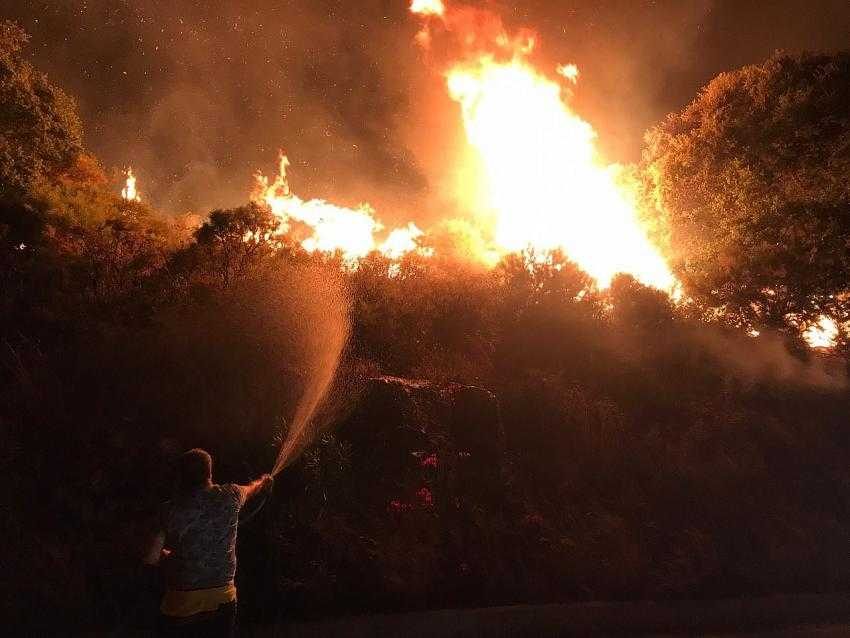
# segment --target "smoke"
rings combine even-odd
[[[453,177],[451,157],[459,132],[458,109],[445,98],[442,78],[424,71],[413,41],[418,25],[406,0],[350,2],[296,0],[285,4],[271,0],[225,3],[92,0],[85,2],[0,2],[2,16],[18,20],[33,36],[31,49],[39,67],[79,99],[89,147],[109,166],[134,166],[146,201],[171,212],[200,211],[242,203],[255,170],[274,161],[278,148],[286,148],[293,159],[298,192],[351,206],[368,200],[388,223],[409,219],[412,211],[426,217],[445,216],[444,181]],[[510,31],[529,26],[542,37],[542,69],[573,61],[581,68],[582,80],[574,106],[599,131],[602,150],[612,160],[636,159],[645,129],[692,99],[699,87],[718,72],[762,59],[776,49],[833,48],[846,44],[849,17],[843,0],[826,0],[815,12],[801,2],[743,3],[726,0],[699,0],[688,3],[575,0],[561,3],[531,0],[519,3],[473,2],[503,16]],[[432,220],[415,217],[420,227]]]
[[[839,391],[848,387],[847,371],[842,359],[832,359],[815,351],[807,351],[802,358],[795,356],[789,350],[785,339],[777,335],[766,333],[754,338],[738,333],[716,331],[702,326],[689,335],[694,344],[730,371],[734,376],[748,383],[767,382],[796,386],[803,386],[824,391]]]
[[[300,192],[354,205],[365,199],[383,209],[382,197],[393,203],[423,191],[426,181],[398,131],[410,118],[409,71],[416,55],[410,43],[413,26],[406,20],[406,3],[371,1],[351,3],[258,0],[216,6],[191,0],[119,2],[115,0],[91,0],[78,10],[76,4],[48,2],[4,3],[0,0],[0,16],[16,19],[33,35],[32,49],[39,67],[78,98],[86,128],[86,144],[108,165],[134,165],[150,203],[172,213],[204,210],[243,203],[255,170],[274,161],[279,148],[287,148],[294,160],[310,170],[298,170]]]
[[[350,333],[349,296],[339,271],[313,266],[306,266],[288,269],[277,284],[285,290],[282,308],[290,314],[289,321],[290,339],[294,345],[293,364],[300,374],[300,398],[282,440],[280,450],[272,472],[274,476],[295,459],[326,424],[331,415],[320,409],[333,382]]]

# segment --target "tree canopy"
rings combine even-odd
[[[34,68],[23,56],[23,50],[28,40],[26,33],[12,21],[0,22],[0,196],[4,199],[21,196],[40,178],[68,168],[81,150],[82,127],[74,100],[48,80],[46,76]]]
[[[831,55],[777,55],[766,62],[719,75],[706,86],[692,103],[647,133],[644,162],[648,191],[665,223],[673,266],[689,294],[713,309],[720,309],[736,323],[750,326],[800,324],[824,313],[840,318],[846,317],[850,236],[850,68],[850,53]]]

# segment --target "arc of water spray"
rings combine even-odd
[[[304,393],[297,407],[291,424],[287,431],[271,474],[275,476],[295,459],[312,440],[322,425],[316,418],[319,410],[336,375],[342,353],[349,337],[349,328],[346,312],[340,312],[338,316],[327,315],[322,326],[307,326],[311,331],[310,340],[316,346],[308,366],[308,378]]]

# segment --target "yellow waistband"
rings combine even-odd
[[[220,605],[236,601],[236,587],[232,582],[224,586],[212,588],[186,591],[174,590],[166,591],[161,604],[160,610],[165,616],[182,617],[187,617],[198,613],[215,611]]]

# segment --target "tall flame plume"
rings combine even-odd
[[[485,193],[477,207],[485,212],[480,221],[491,226],[492,241],[501,253],[531,248],[539,255],[559,248],[595,279],[600,287],[607,287],[615,273],[629,273],[645,284],[672,292],[677,283],[661,254],[649,240],[639,220],[635,195],[624,179],[620,166],[605,164],[595,148],[595,129],[572,110],[560,83],[535,69],[528,59],[536,44],[536,36],[527,30],[511,36],[496,15],[478,9],[446,6],[425,0],[412,2],[411,11],[428,18],[416,41],[432,43],[434,23],[464,51],[444,72],[449,95],[460,107],[467,141],[478,160],[483,182],[471,191]],[[578,80],[578,66],[571,64],[558,67],[557,73],[573,84]]]

